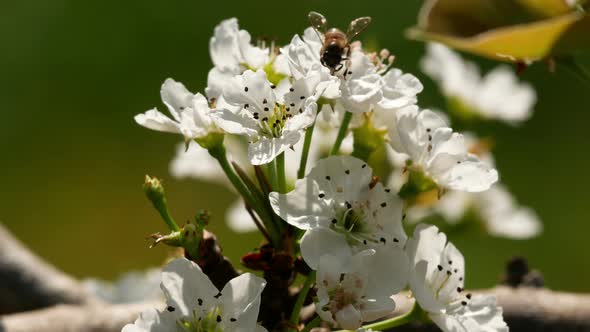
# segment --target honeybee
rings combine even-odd
[[[320,60],[323,65],[330,69],[332,75],[345,67],[343,76],[346,77],[350,63],[350,56],[351,52],[350,43],[356,36],[366,29],[371,21],[371,17],[362,17],[354,19],[349,26],[346,34],[337,28],[326,29],[327,25],[327,20],[322,14],[311,11],[308,16],[311,26],[316,30],[323,44],[320,53]]]

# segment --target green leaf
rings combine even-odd
[[[409,38],[427,41],[437,41],[459,50],[502,61],[532,61],[555,55],[566,55],[590,49],[590,37],[588,33],[590,26],[590,20],[584,12],[573,10],[568,11],[560,4],[560,0],[521,0],[517,1],[499,0],[432,0],[426,2],[420,14],[418,27],[408,30]]]

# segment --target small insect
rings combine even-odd
[[[320,53],[320,60],[323,65],[330,69],[332,75],[345,67],[344,74],[344,78],[348,73],[348,69],[350,66],[350,56],[351,52],[350,43],[356,36],[366,29],[371,21],[371,17],[361,17],[351,21],[346,34],[337,28],[333,28],[327,29],[327,19],[321,14],[313,11],[308,14],[309,21],[320,37],[323,44]]]

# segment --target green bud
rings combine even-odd
[[[150,236],[155,242],[150,246],[152,247],[160,243],[163,243],[169,246],[176,247],[180,247],[184,248],[191,258],[198,258],[200,242],[203,236],[203,230],[194,224],[190,223],[185,225],[178,231],[174,231],[167,235],[162,235],[157,233]]]
[[[263,67],[263,69],[267,75],[267,79],[274,85],[278,85],[286,76],[284,74],[276,72],[275,68],[274,67],[274,60],[273,60]]]
[[[147,197],[152,203],[155,209],[156,209],[171,231],[179,231],[179,227],[171,216],[167,206],[167,201],[165,196],[165,192],[160,180],[156,178],[152,178],[146,175],[145,182],[143,186],[144,191]]]
[[[354,139],[352,155],[367,162],[372,154],[385,144],[385,136],[387,131],[383,129],[378,129],[373,126],[372,121],[370,117],[366,117],[362,126],[358,127],[353,130],[353,137]]]
[[[143,189],[147,196],[149,200],[153,203],[157,202],[161,200],[165,200],[165,192],[160,180],[154,177],[152,178],[148,175],[146,175],[144,184]]]
[[[399,196],[405,200],[412,202],[421,194],[427,192],[431,191],[439,187],[430,177],[429,177],[423,172],[419,170],[409,170],[410,174],[408,180],[402,187],[399,192]]]
[[[203,137],[197,138],[195,140],[200,146],[210,151],[214,149],[218,149],[223,147],[224,138],[224,134],[220,132],[212,132],[207,135]]]

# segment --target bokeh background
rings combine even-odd
[[[322,12],[336,25],[346,26],[353,17],[371,15],[374,21],[361,38],[375,46],[390,48],[397,56],[397,66],[422,78],[426,88],[420,97],[420,104],[425,107],[437,105],[441,100],[436,88],[417,68],[424,45],[404,38],[403,31],[414,24],[421,1],[414,0],[364,1],[234,1],[206,2],[193,0],[155,1],[117,1],[33,0],[0,2],[0,108],[0,220],[37,253],[60,268],[78,277],[114,278],[125,271],[160,264],[168,252],[164,246],[148,249],[147,234],[166,229],[143,195],[141,187],[145,173],[164,178],[174,216],[181,221],[191,218],[198,209],[207,208],[215,215],[211,227],[220,237],[227,255],[237,260],[243,251],[258,246],[258,235],[233,234],[223,223],[224,208],[234,199],[225,187],[194,181],[176,181],[169,175],[168,166],[180,137],[149,131],[136,125],[132,116],[155,106],[161,107],[158,88],[166,77],[184,82],[191,91],[203,91],[210,64],[208,42],[215,25],[223,19],[237,16],[241,26],[255,36],[273,37],[283,44],[307,26],[306,14],[311,10]],[[549,287],[574,291],[590,291],[590,265],[588,243],[590,229],[589,188],[590,150],[589,145],[590,95],[588,87],[566,72],[548,73],[544,65],[536,65],[523,72],[522,79],[532,82],[537,89],[539,100],[534,118],[519,128],[497,125],[486,126],[483,130],[496,136],[495,154],[501,175],[519,201],[536,209],[545,224],[545,233],[535,240],[519,241],[495,239],[474,231],[453,234],[452,239],[465,254],[469,270],[468,287],[487,287],[496,283],[507,259],[515,255],[527,256],[532,266],[541,270]],[[494,64],[480,61],[487,68]]]

